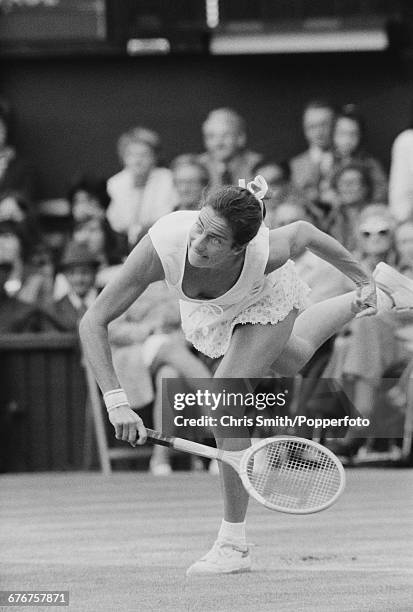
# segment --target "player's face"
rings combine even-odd
[[[210,206],[206,206],[201,209],[198,219],[192,227],[189,233],[188,258],[190,264],[195,267],[204,268],[219,268],[227,264],[230,259],[234,259],[242,250],[241,248],[234,246],[234,242],[232,232],[225,219],[219,215]]]

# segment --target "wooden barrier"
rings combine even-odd
[[[86,384],[79,350],[78,337],[74,334],[16,334],[0,336],[0,471],[76,470],[82,468],[84,447]]]

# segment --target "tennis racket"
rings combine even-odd
[[[231,466],[238,474],[248,494],[269,509],[292,514],[308,514],[321,511],[332,505],[343,492],[345,485],[345,474],[342,464],[332,452],[314,441],[288,436],[266,438],[243,451],[226,451],[176,437],[169,437],[157,431],[147,429],[148,438],[155,443],[173,448],[177,450],[221,461]]]

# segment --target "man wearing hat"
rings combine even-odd
[[[60,268],[67,280],[70,288],[68,293],[54,304],[54,316],[57,320],[64,331],[77,331],[78,324],[82,316],[97,297],[97,290],[95,286],[96,276],[99,263],[95,257],[84,244],[74,242],[70,242],[67,246],[63,254],[60,264]]]

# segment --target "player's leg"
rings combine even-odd
[[[211,383],[211,387],[215,393],[225,386],[228,392],[229,379],[237,379],[232,390],[236,392],[250,390],[246,387],[240,390],[241,379],[260,378],[266,373],[274,360],[282,351],[290,335],[298,312],[294,309],[284,320],[275,325],[247,324],[237,326],[234,331],[229,348],[217,369]],[[216,544],[204,557],[189,568],[188,575],[204,573],[226,573],[250,570],[250,560],[245,538],[245,518],[248,502],[248,496],[236,472],[229,466],[222,464],[220,469],[224,506],[224,517]],[[214,433],[218,448],[233,451],[247,449],[250,443],[247,427],[240,426],[230,431],[227,427],[218,428]],[[225,379],[225,383],[220,382]]]
[[[343,326],[354,318],[356,312],[353,306],[356,296],[356,292],[351,292],[314,304],[301,313],[297,319],[291,338],[287,344],[280,359],[275,360],[272,370],[284,375],[291,376],[298,372],[326,340],[340,330]],[[390,310],[394,307],[398,309],[413,309],[413,281],[398,272],[383,262],[379,262],[373,274],[377,285],[377,305],[378,313]]]
[[[331,298],[310,306],[297,317],[291,337],[287,343],[280,357],[276,359],[272,365],[271,369],[279,374],[287,376],[294,376],[306,364],[316,351],[326,340],[339,331],[354,318],[355,314],[352,308],[356,292],[350,292],[339,296]]]

